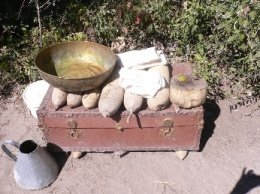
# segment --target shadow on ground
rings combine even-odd
[[[48,151],[53,157],[57,162],[57,163],[59,167],[59,171],[60,173],[62,169],[66,163],[68,158],[70,155],[70,153],[65,152],[58,146],[54,144],[50,143],[48,143],[46,148]]]
[[[233,189],[230,193],[231,194],[245,194],[249,192],[252,189],[256,187],[260,186],[260,175],[255,174],[253,170],[250,170],[246,172],[246,168],[244,168],[242,172],[242,174],[239,180]]]
[[[205,103],[203,104],[204,112],[204,126],[202,131],[200,145],[200,150],[198,151],[202,151],[204,148],[207,142],[212,135],[213,135],[215,127],[215,121],[218,117],[220,114],[220,109],[215,100],[213,100],[207,99]]]

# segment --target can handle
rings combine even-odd
[[[11,145],[19,149],[20,146],[19,143],[13,140],[6,140],[2,143],[1,147],[2,149],[5,153],[6,154],[12,159],[15,161],[17,161],[17,159],[16,155],[15,155],[5,146],[7,145]]]

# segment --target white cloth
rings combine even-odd
[[[167,60],[162,50],[156,50],[156,48],[154,47],[150,47],[150,48],[139,50],[134,50],[123,53],[118,54],[119,60],[120,58],[121,64],[120,62],[121,67],[124,67],[130,69],[145,69],[156,66],[161,65],[165,65],[167,64]]]
[[[39,80],[28,85],[23,92],[22,97],[26,105],[30,111],[33,117],[37,118],[37,116],[36,112],[38,109],[49,87],[49,85],[46,81],[42,80]]]
[[[157,92],[166,85],[163,75],[162,77],[159,72],[154,72],[142,70],[134,70],[125,68],[121,68],[119,72],[119,85],[131,93],[139,95],[145,98],[150,98],[154,97]]]

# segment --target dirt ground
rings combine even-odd
[[[21,188],[15,183],[13,171],[14,162],[4,154],[2,150],[0,152],[0,194],[13,193],[17,194],[22,193],[86,193],[141,194],[145,193],[154,194],[166,193],[187,194],[242,194],[246,193],[255,194],[260,193],[260,109],[254,111],[260,102],[246,106],[238,107],[237,111],[230,112],[230,106],[236,102],[227,100],[216,103],[207,103],[205,106],[206,111],[205,116],[206,121],[201,140],[201,150],[196,152],[189,152],[189,156],[182,161],[172,152],[130,152],[121,158],[117,157],[113,154],[97,153],[89,153],[80,159],[74,159],[72,156],[65,153],[56,154],[56,158],[63,167],[56,181],[48,187],[37,191],[28,191]],[[21,142],[27,139],[33,139],[42,146],[46,145],[43,134],[37,127],[37,119],[32,117],[21,99],[16,97],[13,97],[1,102],[0,111],[0,141],[7,139],[11,139]]]

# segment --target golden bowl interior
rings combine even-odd
[[[107,71],[115,65],[115,55],[109,48],[102,45],[90,42],[84,41],[77,41],[73,42],[62,43],[48,47],[39,53],[36,57],[36,66],[42,71],[51,75],[56,76],[60,78],[67,79],[82,79],[91,77],[99,75]]]
[[[109,77],[112,72],[117,60],[116,54],[112,52],[110,48],[103,45],[91,42],[85,41],[76,41],[70,42],[62,43],[50,46],[44,49],[38,53],[35,59],[35,64],[39,72],[41,77],[48,82],[53,86],[65,91],[69,91],[73,92],[90,90],[99,86]]]

